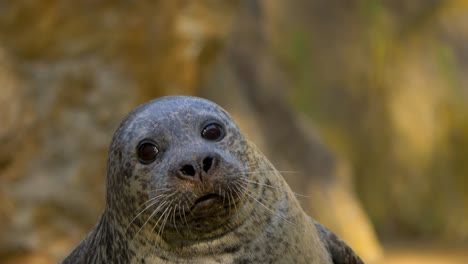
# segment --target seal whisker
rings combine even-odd
[[[230,192],[228,193],[229,197],[230,195],[232,199],[232,203],[234,206],[235,212],[238,213],[238,211],[236,203],[234,197],[232,193],[232,190],[230,186],[229,185],[228,189]]]
[[[180,201],[179,204],[178,204],[175,205],[173,209],[174,209],[173,213],[172,214],[172,219],[174,226],[175,229],[178,234],[180,234],[180,233],[177,227],[176,219],[176,215],[178,207],[180,205]]]
[[[160,194],[162,195],[158,195],[149,199],[140,205],[135,211],[136,211],[140,208],[146,204],[150,203],[147,207],[143,209],[138,213],[136,215],[129,223],[125,229],[125,234],[131,225],[140,215],[153,206],[158,203],[164,198],[165,194]],[[159,207],[156,209],[157,210]]]
[[[289,173],[293,174],[300,173],[299,171],[290,171],[270,170],[251,170],[249,171],[241,171],[241,174],[245,174],[245,175],[249,174],[264,173]]]
[[[183,210],[183,214],[187,228],[187,230],[188,230],[191,237],[193,237],[193,235],[191,231],[190,226],[187,220],[185,211],[185,207],[183,207],[182,210]],[[186,204],[187,208],[190,208],[187,203],[185,200],[185,206]]]
[[[185,207],[182,207],[182,215],[180,216],[183,216],[185,221],[185,224],[188,228],[188,223],[186,218]],[[187,207],[187,204],[186,205]]]
[[[249,202],[248,197],[246,194],[247,190],[247,183],[237,180],[236,183],[240,183],[235,185],[234,186],[234,190],[240,200],[240,202],[244,205],[251,205],[251,210],[255,209],[253,207],[253,203]],[[244,187],[241,186],[244,185]]]
[[[166,214],[166,216],[165,216],[161,226],[160,227],[158,231],[158,236],[162,236],[167,222],[167,219],[169,219],[170,214],[172,211],[173,210],[169,210]],[[171,200],[170,204],[169,204],[167,209],[170,209],[172,204],[174,201],[175,200]],[[166,212],[163,212],[163,216],[165,213]]]
[[[164,197],[164,195],[158,195],[160,196],[153,197],[149,199],[140,205],[135,211],[136,211],[140,208],[149,203],[151,204],[147,206],[147,207],[143,209],[138,213],[136,215],[130,222],[125,229],[126,232],[127,230],[134,221],[144,212],[148,209],[156,204],[160,201],[160,199]]]
[[[223,201],[223,207],[225,205],[226,193],[223,189],[222,193]],[[229,204],[228,205],[229,207]]]
[[[229,193],[230,192],[226,192],[227,197],[228,201],[228,214],[231,215],[232,215],[231,210],[232,205],[231,200]]]
[[[143,207],[147,204],[152,202],[156,200],[156,202],[158,202],[160,198],[164,198],[167,195],[165,194],[161,194],[157,195],[148,199],[137,207],[135,210],[135,212],[139,210],[139,209]]]
[[[245,194],[255,201],[255,202],[259,204],[269,211],[274,215],[277,216],[283,220],[289,223],[294,226],[296,226],[296,224],[295,224],[277,212],[270,208],[266,205],[253,196],[252,194],[247,191]]]
[[[236,184],[234,184],[232,190],[238,199],[243,203],[246,201],[246,198],[243,191],[240,190],[241,186]],[[236,203],[235,201],[234,204],[237,214],[237,216],[240,212],[241,211],[237,210]],[[234,197],[233,198],[234,200]]]
[[[150,198],[146,201],[141,204],[135,211],[138,211],[138,209],[149,203],[151,203],[151,204],[138,213],[132,220],[130,223],[132,222],[142,213],[155,204],[159,202],[164,198],[171,197],[176,194],[173,194],[175,193],[169,195],[168,197],[166,193],[163,193]]]
[[[194,203],[192,203],[192,205],[188,207],[188,211],[192,217],[196,217],[193,213],[191,209],[193,207]]]
[[[269,184],[263,183],[256,181],[251,180],[243,178],[240,178],[240,180],[246,182],[246,183],[250,183],[275,189],[282,190],[282,187],[276,186]],[[307,198],[311,196],[310,195],[306,195],[295,192],[291,192],[296,196],[303,197]]]
[[[151,233],[152,235],[155,229],[158,225],[160,221],[166,214],[167,210],[171,210],[170,209],[169,205],[168,208],[167,206],[159,217],[158,219],[151,230]],[[161,231],[161,226],[159,226],[157,236],[158,234],[158,238],[160,238],[159,232]]]
[[[132,242],[134,238],[135,238],[148,222],[156,213],[160,211],[160,208],[164,207],[165,204],[167,204],[167,200],[164,201],[160,204],[158,206],[150,215],[146,221],[144,223],[139,229],[135,235],[134,236],[132,240]]]
[[[240,179],[243,181],[247,183],[250,183],[258,185],[263,186],[270,188],[277,189],[281,189],[281,187],[272,185],[271,184],[263,183],[260,182],[247,179]]]
[[[248,171],[249,170],[253,170],[251,169],[256,170],[257,168],[264,169],[266,168],[264,167],[270,167],[270,169],[272,165],[268,166],[265,166],[265,164],[254,164],[256,165],[251,165],[247,166]],[[272,171],[285,172],[297,173],[300,171],[286,170],[281,170],[275,169]]]
[[[158,203],[158,200],[157,200],[153,202],[152,203],[142,210],[137,214],[136,215],[128,224],[125,229],[125,233],[126,233],[128,229],[135,220],[144,212],[151,207]]]
[[[173,201],[174,200],[169,201],[168,199],[165,207],[161,214],[158,218],[155,224],[154,223],[152,230],[151,228],[151,233],[153,233],[153,232],[158,225],[160,221],[164,218],[167,212],[167,211],[171,209],[170,206]],[[160,228],[158,228],[158,234],[159,236],[159,232]],[[161,227],[160,225],[159,227]]]
[[[183,202],[179,201],[179,205],[178,209],[179,219],[181,220],[182,226],[184,225],[184,221],[182,217],[183,217],[185,213],[184,214],[183,208],[181,203]]]
[[[233,191],[236,193],[237,197],[242,198],[244,197],[243,192],[241,189],[241,188],[245,188],[247,185],[248,184],[242,181],[238,180],[234,183],[233,187]]]
[[[172,190],[169,188],[162,188],[153,190],[146,191],[149,193],[160,192],[164,193],[165,192],[169,192]]]

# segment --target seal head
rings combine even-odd
[[[139,238],[141,233],[150,229],[166,242],[176,247],[194,240],[207,239],[225,232],[223,226],[227,225],[231,228],[242,221],[242,216],[234,212],[239,202],[239,195],[244,192],[246,181],[242,181],[242,177],[248,177],[249,163],[246,154],[247,142],[227,112],[218,106],[206,100],[192,97],[164,97],[145,104],[131,112],[114,135],[109,158],[108,188],[113,191],[107,193],[108,211],[118,211],[119,222],[127,224],[125,232]]]

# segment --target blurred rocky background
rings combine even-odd
[[[0,1],[0,263],[56,263],[69,253],[98,220],[104,206],[106,157],[108,144],[121,119],[135,106],[158,96],[180,94],[203,96],[220,104],[232,113],[245,132],[272,160],[280,170],[295,171],[284,175],[309,213],[335,231],[354,247],[370,263],[468,263],[468,221],[468,1],[464,0],[288,0],[165,1],[95,0]]]

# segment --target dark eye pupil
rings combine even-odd
[[[138,149],[138,156],[140,160],[141,161],[145,162],[145,163],[153,161],[158,153],[158,149],[157,148],[154,144],[148,143],[144,143],[140,145]]]
[[[213,123],[206,126],[202,131],[202,137],[208,140],[215,141],[220,140],[224,135],[222,127],[220,125],[216,124]]]

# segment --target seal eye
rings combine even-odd
[[[217,123],[209,123],[208,125],[204,126],[203,130],[202,128],[201,136],[205,139],[212,141],[217,141],[221,140],[224,136],[224,131],[222,126]]]
[[[139,143],[138,150],[138,158],[140,162],[144,164],[148,164],[154,161],[159,151],[157,147],[154,143],[146,141]]]

